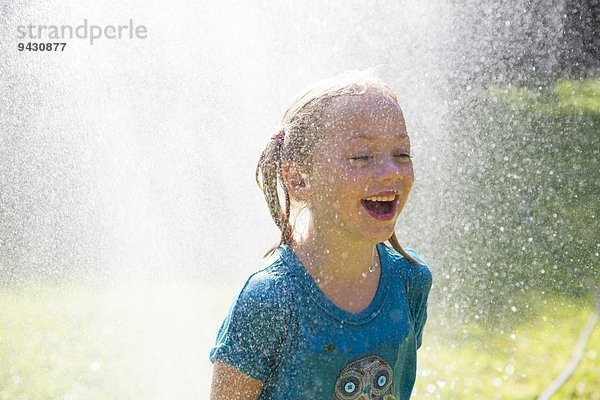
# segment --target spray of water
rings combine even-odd
[[[208,350],[233,292],[248,273],[260,267],[260,257],[279,237],[252,177],[257,159],[294,93],[308,83],[347,70],[381,65],[380,74],[397,93],[409,126],[417,180],[398,227],[400,242],[420,251],[442,278],[432,293],[432,304],[467,312],[467,305],[453,295],[465,283],[448,260],[460,259],[464,253],[452,244],[470,222],[462,216],[467,204],[459,195],[461,160],[454,151],[464,137],[460,127],[477,125],[477,116],[463,113],[469,100],[490,85],[532,80],[540,82],[560,68],[563,51],[559,35],[564,24],[564,1],[544,1],[535,10],[524,0],[517,5],[481,1],[469,6],[442,1],[389,3],[346,1],[263,4],[224,2],[79,2],[77,6],[56,0],[39,4],[2,2],[0,62],[0,280],[7,290],[36,281],[58,285],[58,293],[87,293],[98,300],[93,328],[80,336],[82,346],[100,337],[124,346],[101,345],[84,363],[94,372],[116,369],[132,359],[139,388],[114,386],[106,390],[116,396],[144,392],[146,398],[193,398],[208,391]],[[99,26],[126,24],[131,19],[148,28],[145,40],[69,40],[64,52],[46,53],[18,52],[17,25],[79,25],[85,20]],[[86,389],[75,385],[65,399],[95,392],[93,383]],[[35,292],[26,304],[59,295]],[[507,195],[520,199],[518,190]],[[51,354],[59,345],[47,347]]]

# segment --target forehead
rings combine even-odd
[[[334,136],[334,139],[346,141],[355,136],[369,136],[375,139],[396,139],[403,136],[407,136],[406,128],[403,114],[397,102],[383,91],[369,90],[361,95],[351,95],[334,98],[327,108],[325,113],[326,127],[330,131],[328,136]]]

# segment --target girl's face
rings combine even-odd
[[[346,239],[376,244],[390,238],[397,219],[407,199],[414,180],[413,168],[410,156],[410,143],[401,109],[396,102],[383,92],[372,89],[361,95],[344,96],[333,99],[325,114],[326,125],[318,144],[313,151],[312,169],[308,178],[309,188],[309,207],[313,215],[313,222],[320,231],[341,233]]]

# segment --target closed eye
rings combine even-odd
[[[368,156],[364,155],[366,156],[361,156],[351,157],[350,160],[365,161],[371,158],[372,158],[372,156]]]
[[[410,159],[412,158],[410,154],[406,154],[402,153],[404,154],[397,154],[393,156],[396,157],[406,159]]]

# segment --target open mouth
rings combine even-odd
[[[362,205],[371,216],[379,220],[388,220],[393,218],[396,212],[398,203],[399,195],[389,195],[387,196],[374,196],[361,200]]]

